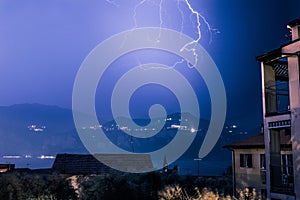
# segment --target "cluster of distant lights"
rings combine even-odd
[[[20,155],[5,155],[3,156],[2,157],[2,158],[7,159],[18,159],[25,158],[30,159],[34,157],[30,155],[18,156]],[[54,159],[57,157],[50,155],[39,155],[41,156],[37,156],[34,158],[41,159]]]
[[[112,124],[112,127],[106,128],[103,129],[108,132],[113,131],[135,131],[139,132],[138,131],[142,132],[147,131],[155,131],[158,129],[154,128],[146,128],[132,129],[126,126],[122,126],[116,125],[115,128]],[[197,132],[197,129],[193,128],[194,127],[190,128],[187,126],[183,126],[175,124],[173,124],[169,127],[166,127],[168,131],[170,129],[175,129],[185,131],[191,131],[189,132],[193,133]],[[96,126],[82,127],[83,130],[88,130],[86,129],[93,130],[97,130],[103,127],[102,125],[94,125]]]
[[[153,127],[154,128],[140,128],[132,129],[127,126],[120,126],[117,124],[112,124],[111,127],[105,127],[102,125],[97,125],[80,127],[84,130],[98,130],[103,128],[104,130],[108,132],[115,131],[134,131],[138,132],[153,131],[157,131],[157,129]],[[185,126],[174,124],[173,123],[170,127],[166,127],[167,130],[174,129],[180,130],[183,131],[188,131],[192,133],[196,133],[198,130],[192,127]],[[166,122],[167,121],[171,121],[174,119],[170,118],[167,118],[163,120]],[[156,122],[160,123],[160,119]],[[183,120],[188,121],[188,119],[185,119]],[[182,119],[179,119],[179,123],[181,120]]]
[[[38,126],[34,124],[31,124],[33,125],[29,125],[28,128],[27,126],[28,130],[35,132],[43,132],[46,128],[46,126]]]
[[[234,125],[230,126],[229,127],[227,126],[224,128],[229,129],[228,131],[229,133],[233,133],[233,129],[236,129],[237,127],[237,125]]]
[[[230,126],[226,126],[225,129],[228,130],[228,133],[232,134],[237,131],[234,130],[237,130],[238,126],[236,125],[232,125]],[[241,131],[237,134],[242,134],[240,135],[245,134],[245,135],[249,133],[247,131],[243,132]]]

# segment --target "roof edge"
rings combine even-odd
[[[292,41],[291,41],[283,45],[282,45],[278,48],[263,54],[256,57],[256,61],[257,60],[261,62],[264,62],[269,63],[280,58],[284,56],[284,54],[282,52],[282,48],[283,48],[289,45],[297,42],[300,41],[300,38],[297,39]]]
[[[298,19],[295,19],[289,22],[288,25],[288,26],[293,27],[300,25],[300,18],[296,18]]]
[[[278,59],[282,57],[282,48],[278,48],[278,49],[273,50],[261,55],[257,56],[256,59],[261,62],[271,62]]]

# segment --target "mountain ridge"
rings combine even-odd
[[[58,153],[88,153],[81,141],[76,130],[73,119],[72,110],[51,105],[35,104],[17,104],[9,106],[0,106],[0,136],[2,139],[0,142],[0,155],[25,155],[29,154],[36,155],[55,155]],[[252,135],[240,127],[235,127],[238,122],[226,122],[222,134],[215,147],[207,157],[202,160],[207,161],[227,161],[230,165],[231,157],[231,152],[221,147],[225,145]],[[151,151],[154,147],[159,148],[171,141],[176,133],[176,126],[170,127],[179,123],[180,115],[186,115],[188,114],[175,113],[167,116],[173,119],[165,122],[162,134],[158,134],[160,142],[157,142],[153,139],[149,139],[144,142],[137,140],[134,141],[134,150],[141,152],[146,152]],[[192,160],[198,156],[198,152],[205,136],[209,121],[201,118],[195,139],[192,144],[180,160]],[[132,151],[130,137],[123,134],[112,134],[108,131],[106,133],[115,144],[123,146],[125,150]],[[109,127],[115,124],[114,120],[104,123],[102,128]],[[133,119],[139,120],[141,125],[146,125],[146,119]],[[198,121],[197,117],[189,115],[190,121]],[[248,127],[248,131],[253,128],[253,134],[258,134],[255,127]],[[121,130],[117,130],[112,133],[121,133]],[[90,132],[96,131],[91,129]]]

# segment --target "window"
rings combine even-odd
[[[252,154],[240,154],[240,167],[247,168],[252,168]]]
[[[292,154],[282,154],[281,156],[282,170],[282,174],[285,175],[293,175],[293,161]]]
[[[262,169],[266,169],[266,163],[265,154],[260,154],[260,168]]]

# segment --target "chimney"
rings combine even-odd
[[[287,28],[291,31],[292,37],[292,41],[293,41],[300,38],[300,18],[296,19],[292,21],[289,24],[288,22]]]

